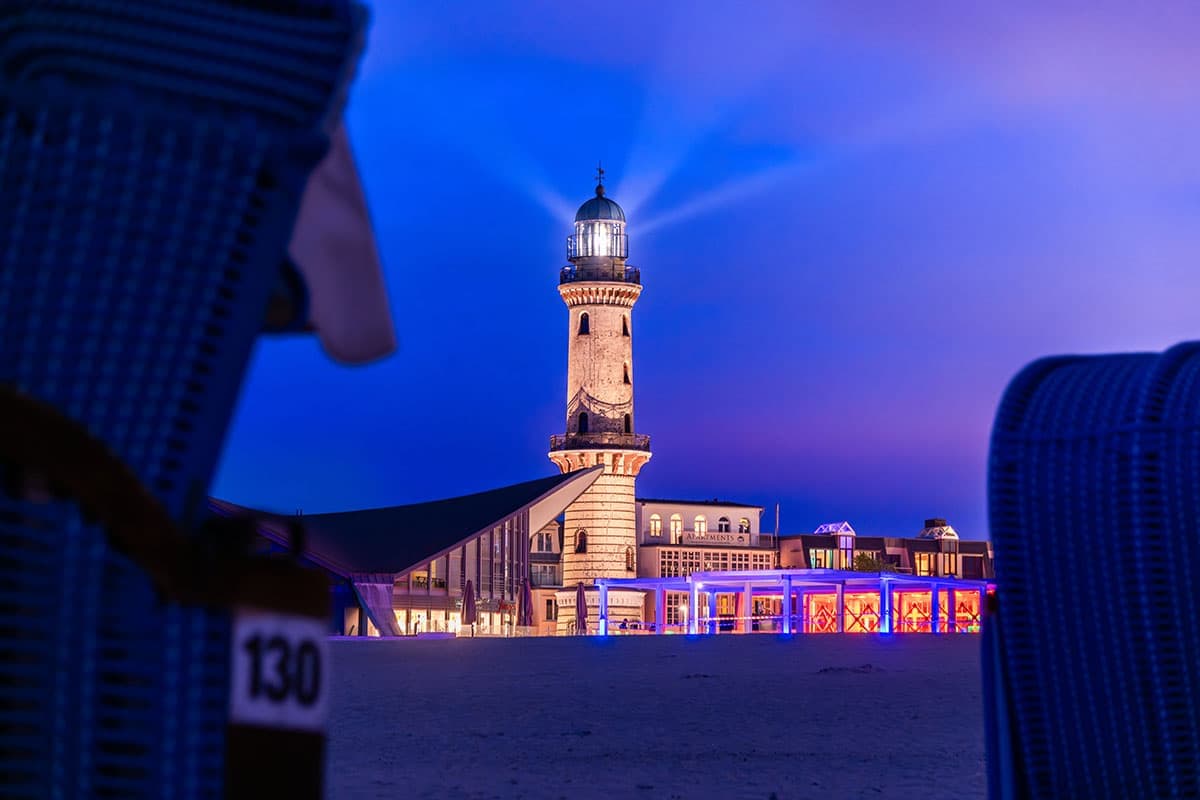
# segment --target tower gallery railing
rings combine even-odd
[[[578,281],[606,281],[641,284],[640,275],[640,268],[630,266],[614,265],[595,266],[589,265],[575,265],[563,267],[560,273],[560,284]]]
[[[550,447],[552,451],[578,449],[603,449],[608,448],[642,450],[650,450],[650,436],[643,434],[629,434],[602,432],[598,433],[556,435],[550,436]]]

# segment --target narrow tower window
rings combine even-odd
[[[670,528],[671,544],[679,544],[682,536],[682,517],[678,514],[673,514],[670,518]]]
[[[588,434],[588,416],[587,412],[580,412],[578,420],[578,433],[583,434]]]
[[[586,530],[580,529],[576,532],[574,552],[578,554],[585,553],[587,552],[587,535]]]
[[[649,532],[650,536],[655,537],[661,536],[662,526],[662,516],[656,513],[651,515],[649,522]]]
[[[750,533],[751,526],[749,518],[743,517],[739,519],[739,524],[738,533]]]
[[[590,320],[587,312],[583,312],[580,316],[579,320],[578,335],[586,335],[590,334]]]
[[[626,571],[630,572],[634,572],[636,568],[635,562],[634,551],[632,547],[627,546],[625,554],[626,560]]]
[[[627,385],[631,384],[629,366],[627,362],[623,367],[623,382]]]
[[[728,533],[731,529],[731,523],[728,517],[721,516],[718,521],[718,532]]]
[[[631,415],[627,413],[624,416],[624,434],[631,434],[632,430]]]
[[[629,325],[627,316],[622,316],[622,335],[625,337],[629,337],[630,335]]]

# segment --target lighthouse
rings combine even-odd
[[[575,217],[574,231],[567,239],[568,265],[560,271],[558,291],[568,310],[568,362],[565,433],[552,436],[549,457],[564,473],[602,464],[602,476],[565,511],[562,591],[558,595],[558,631],[568,633],[576,619],[575,599],[579,582],[585,584],[590,632],[598,628],[598,599],[594,579],[637,576],[635,484],[638,473],[651,456],[649,436],[637,433],[634,409],[633,308],[642,291],[640,270],[627,264],[628,248],[625,213],[606,193],[602,169],[598,169],[595,195],[581,205]],[[636,590],[613,590],[608,593],[609,616],[614,622],[642,620],[643,595]]]

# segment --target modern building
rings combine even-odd
[[[563,474],[598,465],[604,469],[593,485],[565,511],[561,570],[564,590],[557,595],[559,632],[566,633],[575,616],[576,585],[592,586],[597,578],[636,575],[637,532],[634,482],[651,455],[649,437],[635,433],[633,345],[633,308],[642,291],[640,270],[627,264],[628,250],[625,215],[619,204],[604,195],[603,170],[599,170],[595,195],[579,207],[567,245],[568,266],[560,271],[558,291],[568,309],[568,368],[565,433],[551,437],[549,457]],[[608,599],[615,611],[630,619],[641,620],[643,600],[641,592],[614,591]],[[594,619],[598,612],[598,595],[594,589],[586,592],[589,614]]]
[[[456,632],[460,629],[464,595],[468,590],[476,596],[479,616],[475,632],[487,634],[516,634],[523,585],[531,571],[531,546],[539,535],[599,478],[601,469],[591,468],[466,496],[418,504],[296,517],[254,511],[217,499],[210,500],[211,511],[226,517],[250,512],[259,519],[260,544],[266,549],[289,549],[292,524],[302,522],[305,536],[304,559],[330,576],[334,610],[330,630],[336,634],[390,636]],[[544,629],[546,605],[540,605],[531,602],[532,624],[522,634]]]
[[[925,525],[914,537],[904,538],[858,536],[851,525],[845,521],[823,525],[811,534],[782,536],[779,544],[780,566],[787,568],[833,569],[843,570],[852,569],[864,558],[876,563],[893,572],[924,577],[932,576],[984,580],[994,578],[992,552],[990,542],[961,540],[954,528],[941,518],[925,519]]]

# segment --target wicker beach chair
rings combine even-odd
[[[179,568],[154,574],[152,553],[173,564],[180,552],[201,552],[147,534],[131,545],[112,526],[115,503],[149,526],[156,506],[185,537],[201,528],[207,491],[254,339],[281,284],[287,307],[306,307],[303,281],[280,279],[305,180],[327,149],[361,45],[365,20],[361,7],[336,0],[122,2],[118,0],[10,0],[0,5],[0,373],[7,414],[34,414],[55,460],[37,466],[38,452],[0,445],[8,492],[0,496],[0,779],[5,797],[197,797],[223,794],[229,663],[229,611],[179,591]],[[104,445],[105,457],[78,455],[84,435]],[[53,409],[80,428],[69,428],[30,408]],[[24,418],[6,418],[10,434]],[[131,485],[148,489],[140,503]]]
[[[990,795],[994,798],[1200,797],[1200,505],[1200,344],[1188,343],[1159,354],[1048,358],[1030,365],[1010,384],[996,416],[989,467],[989,508],[998,590],[989,600],[984,629],[985,692]]]

